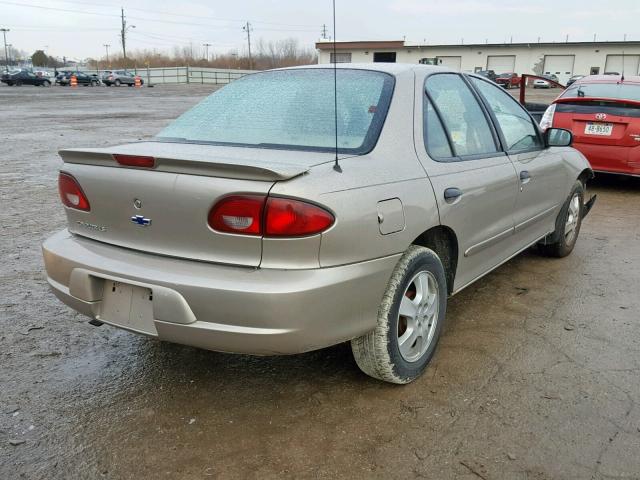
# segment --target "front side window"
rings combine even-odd
[[[334,95],[334,72],[332,68],[317,68],[274,71],[247,75],[217,91],[177,119],[159,134],[158,140],[281,149],[334,151],[336,141]],[[337,69],[338,147],[340,153],[363,154],[371,150],[377,141],[391,100],[394,78],[383,72],[352,69]]]
[[[426,85],[427,93],[439,112],[454,149],[454,156],[485,155],[498,152],[491,128],[480,105],[472,92],[462,78],[456,74],[435,74],[428,78]]]
[[[489,107],[493,112],[501,130],[506,144],[504,148],[508,151],[513,152],[542,148],[542,144],[538,135],[538,132],[526,110],[512,97],[502,89],[476,77],[471,77],[472,82],[480,92],[485,99]]]

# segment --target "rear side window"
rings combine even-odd
[[[436,74],[428,78],[426,85],[426,91],[439,113],[454,150],[453,155],[458,156],[485,155],[498,152],[491,129],[483,111],[474,95],[461,77],[456,74]]]
[[[478,78],[471,77],[471,81],[477,88],[485,99],[489,107],[493,112],[501,130],[506,143],[505,148],[507,151],[514,152],[542,148],[542,145],[538,135],[538,132],[526,110],[515,101],[510,95],[500,88]]]
[[[424,130],[423,134],[427,151],[432,158],[437,159],[442,159],[451,158],[453,155],[446,133],[431,103],[425,95],[424,98]]]

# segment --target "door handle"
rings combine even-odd
[[[463,194],[463,193],[460,189],[455,187],[453,187],[445,189],[444,194],[444,198],[447,203],[453,203],[459,199]]]
[[[522,170],[519,175],[521,183],[524,184],[528,183],[531,179],[531,176],[529,172],[525,170]]]

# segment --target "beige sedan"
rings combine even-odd
[[[499,87],[483,78],[423,65],[372,64],[294,68],[256,73],[230,84],[182,115],[152,140],[112,147],[63,150],[59,187],[69,226],[43,243],[48,280],[57,297],[98,324],[104,323],[164,340],[220,351],[263,355],[299,353],[350,340],[356,363],[369,375],[392,383],[408,383],[419,376],[432,358],[445,321],[447,299],[533,244],[545,255],[568,256],[576,243],[582,219],[594,201],[585,202],[585,183],[593,175],[586,159],[571,147],[571,133],[553,128],[542,134],[528,112]]]

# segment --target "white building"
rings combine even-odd
[[[563,84],[573,75],[603,74],[611,72],[624,73],[628,75],[638,75],[640,66],[640,42],[586,42],[540,43],[476,44],[444,45],[428,45],[412,44],[402,41],[370,41],[336,42],[337,63],[397,62],[406,63],[421,63],[444,66],[466,72],[474,72],[482,70],[492,70],[497,74],[510,72],[534,74],[555,74]],[[319,63],[330,63],[333,57],[333,42],[323,41],[316,44]]]

